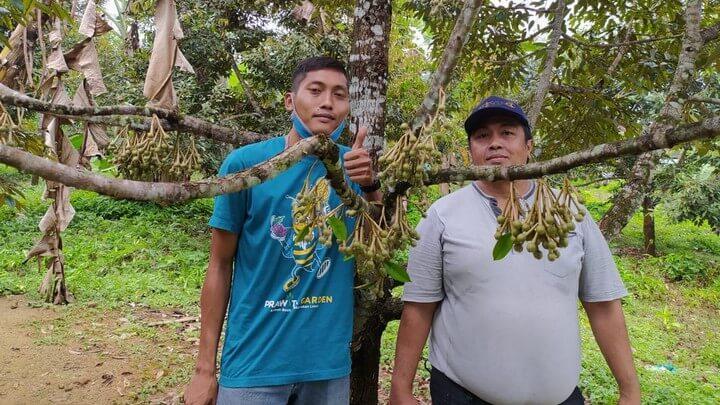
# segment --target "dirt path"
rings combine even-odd
[[[162,391],[163,386],[177,383],[168,371],[173,369],[152,356],[148,357],[146,348],[156,352],[168,347],[179,353],[175,347],[166,345],[151,336],[139,337],[137,333],[127,332],[118,336],[111,332],[123,331],[123,317],[118,318],[115,312],[97,316],[83,316],[83,309],[68,307],[48,307],[32,308],[23,296],[0,297],[0,358],[3,364],[0,368],[0,404],[44,404],[48,403],[69,404],[176,403],[178,398],[176,391],[157,395],[154,391]],[[192,356],[192,343],[182,345],[184,358]],[[115,338],[123,342],[114,343]],[[164,385],[161,380],[167,377]]]
[[[197,351],[198,324],[184,313],[171,311],[160,311],[133,305],[111,310],[98,308],[90,303],[80,303],[67,306],[42,305],[31,302],[24,296],[1,296],[0,301],[0,405],[11,404],[179,404],[184,386],[189,379]],[[381,368],[380,404],[388,402],[390,375],[387,369]],[[418,395],[428,397],[428,382],[417,377]],[[421,405],[430,404],[424,400]]]

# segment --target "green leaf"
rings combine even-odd
[[[311,229],[309,225],[307,226],[306,226],[295,235],[294,242],[298,242],[301,241],[307,236]]]
[[[512,248],[512,241],[511,234],[508,232],[501,236],[495,245],[493,251],[493,259],[497,261],[505,258]]]
[[[411,281],[410,277],[405,268],[404,268],[396,263],[392,262],[385,262],[384,265],[388,275],[395,280],[403,283]]]
[[[340,242],[344,242],[347,238],[347,228],[345,222],[341,219],[334,216],[330,216],[327,220],[336,238]]]
[[[519,44],[519,47],[522,51],[527,53],[536,51],[542,48],[545,45],[531,41],[524,41]]]

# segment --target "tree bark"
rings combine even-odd
[[[362,342],[357,350],[353,350],[352,355],[352,368],[350,389],[351,393],[350,402],[351,405],[365,405],[378,403],[379,374],[380,360],[381,337],[387,325],[387,321],[381,315],[377,310],[377,302],[370,302],[366,301],[358,304],[372,308],[372,313],[364,322],[362,334]]]
[[[372,159],[375,172],[379,171],[378,158],[385,146],[385,117],[388,76],[388,58],[392,11],[391,0],[358,0],[355,7],[352,46],[349,59],[350,93],[352,119],[350,129],[354,135],[361,126],[366,127],[368,132],[363,145],[369,152]],[[387,323],[378,309],[378,300],[384,297],[369,296],[362,291],[357,296],[355,312],[355,327],[352,348],[351,405],[377,404],[378,400],[378,385],[381,337]],[[358,278],[355,283],[364,284],[364,280]]]
[[[654,214],[655,203],[649,195],[645,195],[642,205],[643,209],[643,223],[644,245],[644,253],[653,256],[657,256]]]
[[[627,182],[615,195],[613,199],[613,204],[600,220],[598,224],[606,240],[610,241],[619,235],[637,209],[645,192],[645,188],[652,180],[654,167],[659,153],[656,151],[642,153],[634,164]]]
[[[375,170],[378,170],[377,158],[385,145],[385,113],[388,78],[388,58],[392,11],[391,0],[357,0],[354,15],[355,15],[352,39],[352,47],[349,58],[349,63],[351,112],[352,116],[350,129],[354,136],[359,126],[365,126],[368,130],[364,143],[365,149],[369,151],[373,160]]]

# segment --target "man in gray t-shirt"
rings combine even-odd
[[[627,294],[614,263],[607,243],[589,214],[570,234],[566,246],[556,261],[537,260],[529,252],[512,252],[502,260],[493,261],[492,254],[497,217],[509,194],[509,182],[477,181],[435,202],[418,228],[420,240],[410,253],[408,267],[411,281],[405,285],[403,298],[405,304],[399,329],[390,404],[416,404],[412,394],[412,382],[422,349],[430,331],[431,395],[435,404],[583,404],[583,397],[577,387],[580,370],[580,345],[577,299],[581,301],[588,315],[595,337],[619,385],[621,404],[640,404],[640,393],[620,301]],[[465,123],[474,164],[518,165],[526,163],[532,147],[532,140],[527,120],[521,108],[514,102],[497,97],[489,97],[481,102]],[[516,185],[524,207],[532,206],[536,187],[533,181],[517,181]]]

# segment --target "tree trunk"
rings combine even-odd
[[[140,46],[139,39],[139,29],[137,21],[133,21],[130,25],[128,31],[124,40],[125,42],[125,51],[126,55],[131,56],[138,50]]]
[[[624,187],[616,193],[613,199],[613,204],[599,222],[599,226],[606,240],[610,241],[619,235],[622,230],[640,205],[646,187],[652,180],[654,167],[659,156],[659,152],[655,151],[641,154],[636,161],[631,171],[631,173]]]
[[[657,256],[656,245],[655,225],[654,218],[654,212],[655,202],[650,196],[646,195],[643,200],[642,206],[643,208],[643,222],[644,244],[644,253],[653,256]]]
[[[354,28],[352,38],[352,46],[349,61],[351,111],[352,117],[349,130],[354,134],[361,125],[367,127],[368,133],[363,146],[370,152],[377,171],[377,161],[378,153],[385,147],[385,114],[388,74],[388,57],[392,10],[390,0],[357,0],[355,8]]]
[[[370,317],[367,318],[362,331],[362,341],[357,349],[352,352],[351,396],[349,404],[356,405],[378,404],[379,375],[381,338],[387,323],[378,308],[377,303],[365,302],[360,302],[359,305],[369,305],[373,306],[375,310]]]
[[[369,151],[374,163],[374,170],[378,171],[378,156],[385,145],[385,114],[388,72],[388,62],[389,40],[392,12],[390,0],[356,0],[354,25],[349,63],[351,111],[352,115],[350,129],[354,136],[359,127],[364,126],[368,131],[363,146]],[[377,404],[381,337],[387,323],[382,314],[381,305],[389,294],[389,289],[385,288],[380,293],[380,297],[367,290],[360,290],[357,295],[355,314],[355,329],[352,347],[351,404],[358,405]],[[356,282],[363,284],[362,280]]]

